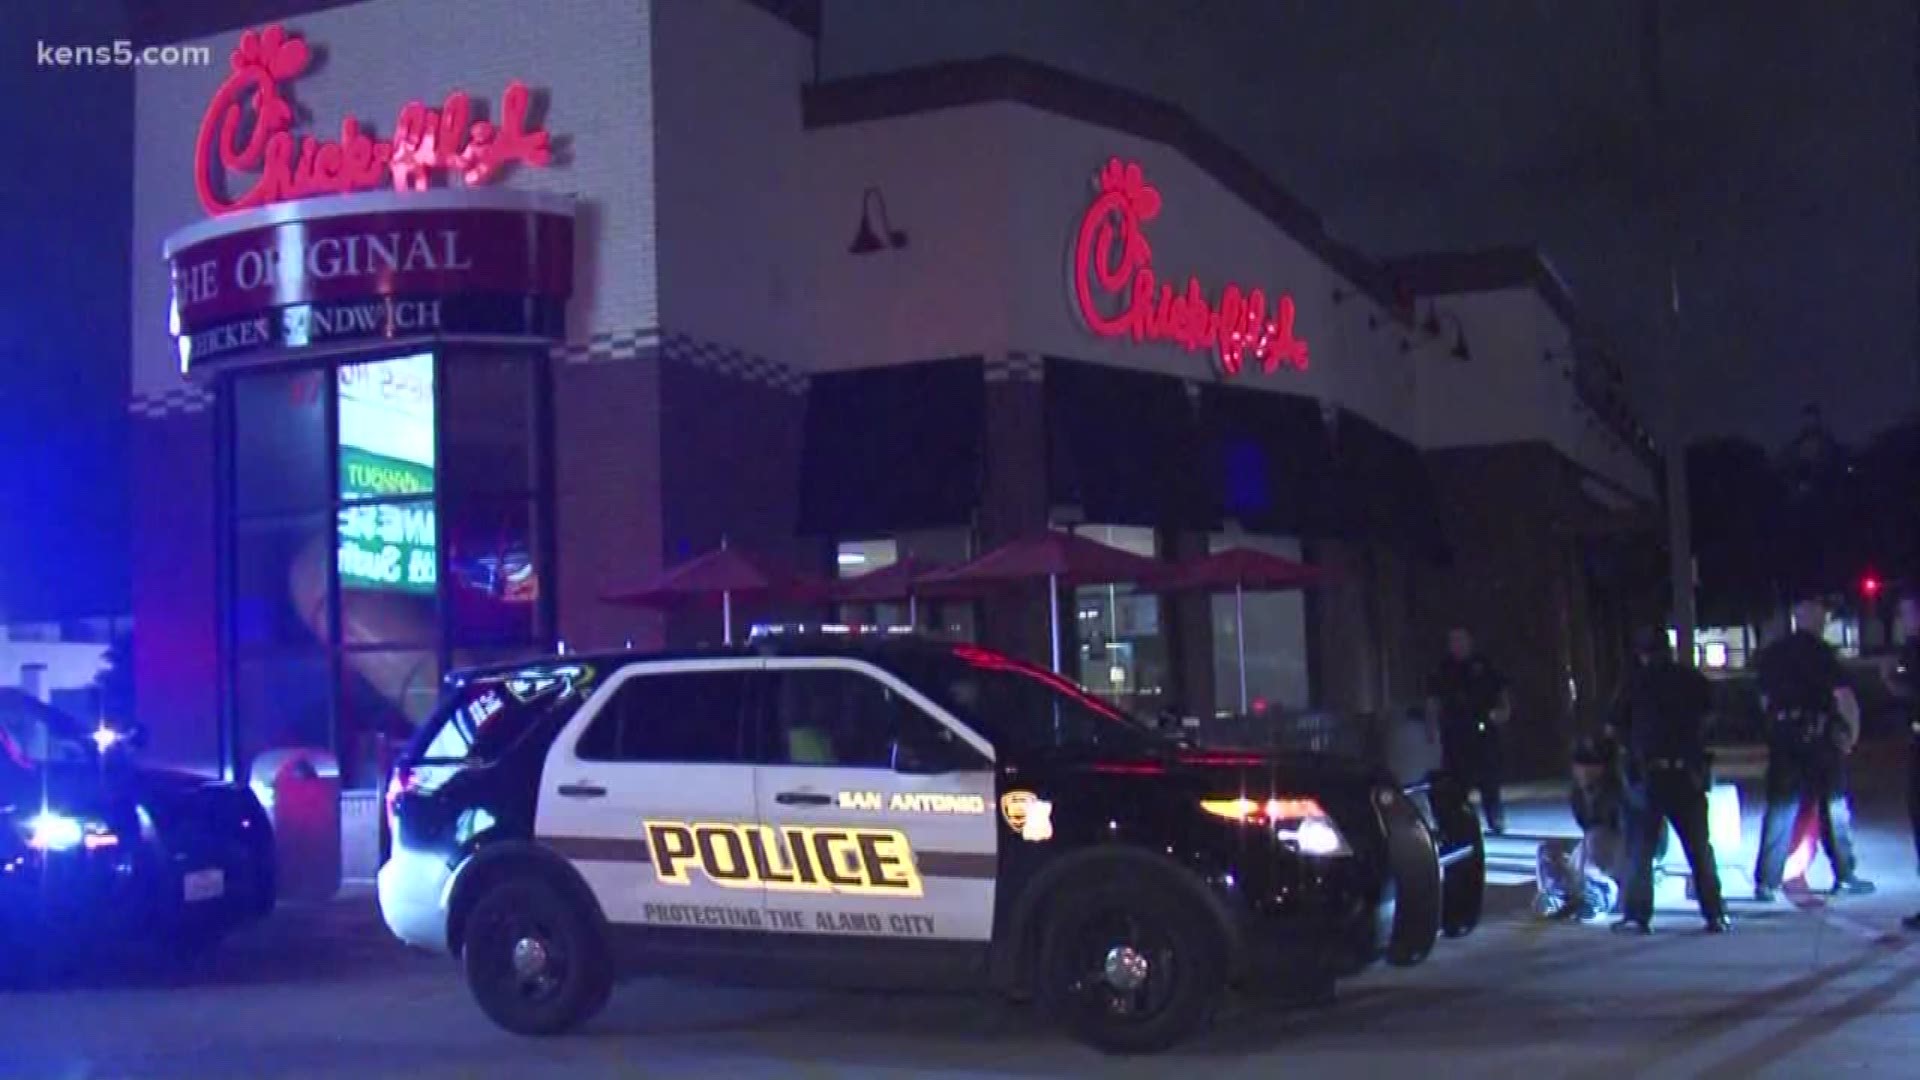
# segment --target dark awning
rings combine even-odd
[[[1078,505],[1091,522],[1159,526],[1200,525],[1206,513],[1204,494],[1193,482],[1199,463],[1194,407],[1182,380],[1171,376],[1051,358],[1046,361],[1044,380],[1050,499],[1056,504]]]
[[[1410,552],[1441,561],[1448,555],[1434,486],[1421,453],[1414,445],[1353,411],[1342,409],[1338,415],[1334,438],[1341,494],[1346,506],[1351,535],[1394,545]]]
[[[799,526],[802,535],[848,537],[888,535],[904,531],[968,524],[978,504],[981,486],[985,385],[983,363],[976,357],[814,375],[810,381],[805,417]]]
[[[1334,536],[1344,532],[1332,443],[1317,400],[1296,395],[1207,385],[1202,387],[1200,402],[1204,470],[1192,484],[1209,492],[1217,518],[1234,519],[1249,530],[1305,537]]]

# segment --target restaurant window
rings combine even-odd
[[[541,419],[547,406],[541,365],[521,354],[488,352],[473,355],[418,353],[298,369],[236,374],[222,389],[225,622],[229,763],[242,771],[260,750],[296,746],[329,749],[340,758],[343,782],[350,788],[375,788],[395,752],[430,712],[449,664],[484,653],[522,656],[545,650],[553,623],[540,588],[546,507]]]
[[[835,575],[844,581],[885,570],[907,557],[926,568],[958,566],[972,558],[972,537],[969,529],[950,528],[903,533],[894,536],[840,541],[836,546]],[[840,604],[836,616],[850,625],[914,626],[916,631],[947,640],[970,642],[977,640],[977,607],[972,600],[920,600],[910,605],[903,597]]]
[[[1284,592],[1245,592],[1241,598],[1241,618],[1236,618],[1236,599],[1232,591],[1210,597],[1210,614],[1215,712],[1228,715],[1240,710],[1240,647],[1237,635],[1244,624],[1247,699],[1250,712],[1306,709],[1310,703],[1306,607],[1304,593],[1296,590]],[[1209,536],[1210,552],[1239,547],[1303,562],[1301,546],[1296,538],[1237,532]]]
[[[1071,613],[1079,681],[1088,691],[1136,713],[1152,716],[1165,708],[1170,686],[1170,651],[1160,598],[1153,592],[1124,584],[1097,584],[1072,589]],[[1151,527],[1084,525],[1072,529],[1076,535],[1148,558],[1160,557],[1158,537]]]

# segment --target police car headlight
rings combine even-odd
[[[1352,852],[1334,821],[1317,800],[1309,798],[1274,798],[1263,801],[1242,798],[1202,800],[1202,808],[1210,814],[1245,824],[1270,826],[1283,844],[1304,855],[1323,857],[1347,855]]]
[[[1284,828],[1278,831],[1281,841],[1290,843],[1303,854],[1315,856],[1332,856],[1348,854],[1349,850],[1342,835],[1329,818],[1310,818],[1301,821],[1290,833]]]
[[[116,845],[119,838],[100,822],[82,820],[52,811],[42,811],[21,824],[21,830],[29,847],[42,852],[61,852],[84,846],[89,850]]]

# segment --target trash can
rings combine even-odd
[[[276,852],[278,896],[287,901],[322,901],[334,898],[342,885],[341,801],[338,762],[329,752],[309,748],[287,748],[261,752],[251,766],[250,784],[272,823]]]

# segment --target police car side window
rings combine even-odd
[[[777,671],[774,706],[761,759],[776,764],[852,768],[893,769],[901,747],[921,752],[940,743],[941,725],[888,685],[861,672],[841,669],[807,669]]]
[[[644,674],[627,679],[614,690],[576,746],[577,755],[584,760],[673,763],[735,763],[745,761],[743,719],[744,690],[748,676],[745,672],[712,671]]]

